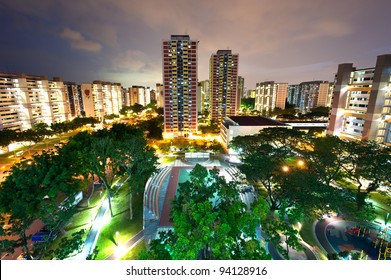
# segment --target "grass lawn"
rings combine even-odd
[[[302,239],[304,241],[314,248],[319,254],[320,259],[323,260],[327,260],[327,257],[322,251],[319,247],[313,232],[313,222],[311,221],[307,221],[301,223],[302,226],[299,232],[300,236]]]
[[[387,212],[388,214],[389,212],[391,216],[391,197],[388,196],[377,192],[370,193],[369,200],[374,205],[376,214],[376,219],[380,222],[384,223]],[[391,223],[391,217],[388,222]]]
[[[376,220],[377,220],[384,223],[385,217],[387,213],[391,213],[391,197],[390,197],[385,194],[384,194],[377,192],[372,192],[367,196],[369,197],[369,201],[374,205],[376,214]],[[348,188],[355,191],[357,190],[357,187],[352,183],[347,180],[342,179],[337,181],[337,184],[342,187]]]
[[[176,156],[166,156],[164,157],[159,160],[160,164],[167,165],[168,165],[174,162],[176,158]]]
[[[136,260],[139,252],[143,250],[146,250],[146,246],[144,241],[141,241],[141,242],[132,248],[132,250],[128,251],[124,256],[119,259],[121,260]]]
[[[120,245],[125,243],[135,235],[142,229],[143,215],[143,194],[134,195],[133,200],[133,220],[130,220],[129,199],[129,190],[126,182],[112,201],[114,215],[111,219],[110,211],[107,212],[105,219],[107,222],[102,228],[96,245],[99,251],[96,259],[102,260],[114,253],[117,247],[117,243]],[[117,238],[116,232],[118,232],[118,236]]]

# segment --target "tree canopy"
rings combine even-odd
[[[190,180],[180,184],[173,205],[171,215],[174,223],[172,232],[162,234],[160,238],[153,241],[149,252],[143,252],[140,258],[171,259],[271,259],[260,243],[256,235],[257,229],[268,212],[263,200],[256,200],[249,211],[246,206],[239,198],[236,186],[233,182],[227,183],[223,177],[219,176],[217,169],[209,170],[197,164],[190,174]]]

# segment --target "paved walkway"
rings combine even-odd
[[[140,242],[143,240],[144,240],[144,230],[142,230],[139,232],[125,243],[120,245],[122,250],[115,252],[108,257],[107,256],[106,260],[118,260]]]
[[[96,216],[89,232],[83,248],[82,252],[75,256],[69,259],[80,260],[85,260],[93,251],[95,247],[97,239],[98,239],[103,222],[104,217],[108,209],[109,204],[108,202],[108,198],[106,198],[102,203],[102,204]]]

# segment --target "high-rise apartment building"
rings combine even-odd
[[[236,107],[238,111],[239,109],[240,111],[241,99],[244,98],[245,92],[244,81],[244,77],[240,76],[238,76],[238,96],[237,103]]]
[[[297,105],[301,112],[305,113],[310,112],[312,108],[321,107],[328,107],[331,101],[329,96],[330,90],[330,86],[329,82],[325,81],[312,81],[300,83],[300,98]]]
[[[0,130],[5,129],[11,129],[20,131],[30,129],[34,124],[42,122],[49,125],[55,122],[62,122],[70,119],[69,103],[67,99],[66,92],[64,85],[60,78],[56,77],[51,80],[44,76],[37,76],[21,74],[7,73],[0,73]]]
[[[67,99],[69,102],[70,114],[72,118],[79,116],[84,116],[85,112],[84,113],[84,108],[82,96],[81,86],[73,82],[64,82],[64,83]]]
[[[300,103],[300,99],[301,95],[300,90],[300,86],[299,84],[296,84],[292,85],[288,85],[288,91],[287,102],[290,104],[296,106],[294,107],[298,107]]]
[[[261,112],[261,114],[266,115],[273,111],[276,108],[285,109],[285,105],[288,93],[288,83],[276,83],[273,81],[269,81],[256,84],[255,108],[255,109]]]
[[[93,81],[93,84],[82,84],[81,87],[82,95],[84,106],[84,110],[87,117],[95,117],[99,119],[99,120],[103,120],[105,115],[118,114],[122,107],[122,88],[120,83],[115,83],[99,81]]]
[[[145,106],[151,102],[151,97],[150,88],[148,87],[140,86],[136,86],[136,85],[129,88],[130,101],[130,105],[139,104],[143,106]]]
[[[202,107],[198,109],[203,115],[205,112],[209,112],[210,114],[210,88],[209,80],[204,80],[206,81],[202,81],[199,83],[200,95],[199,105]]]
[[[172,35],[169,41],[163,41],[163,74],[164,108],[164,129],[166,137],[183,136],[188,136],[197,133],[197,85],[197,79],[198,75],[197,70],[197,55],[198,41],[191,40],[188,35]]]
[[[373,68],[357,69],[350,63],[340,64],[335,79],[335,85],[332,102],[332,108],[330,112],[330,118],[328,130],[328,134],[338,136],[341,138],[351,140],[373,140],[387,145],[391,145],[391,54],[377,56],[376,66]]]
[[[232,50],[218,50],[217,53],[211,55],[210,60],[210,78],[211,116],[211,120],[221,122],[227,116],[235,116],[239,108],[237,107],[239,98],[238,95],[238,54],[232,54]]]
[[[163,84],[157,83],[156,84],[156,95],[157,107],[164,107],[164,99],[163,88]]]
[[[299,84],[293,85],[288,85],[288,96],[287,100],[289,104],[293,105],[303,113],[311,112],[311,109],[318,107],[331,107],[331,99],[333,88],[333,84],[326,81],[310,81],[308,82],[303,82]]]

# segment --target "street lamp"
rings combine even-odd
[[[303,167],[304,165],[304,161],[302,160],[298,160],[297,162],[298,166]]]
[[[282,171],[284,172],[288,172],[289,171],[289,167],[285,165],[283,166],[282,167]]]

